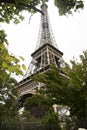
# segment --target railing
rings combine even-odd
[[[77,128],[73,122],[71,123],[72,122],[68,122],[66,125],[66,122],[61,122],[60,124],[60,122],[57,124],[52,124],[50,123],[44,124],[36,122],[10,122],[6,123],[2,123],[0,126],[0,130],[87,130],[87,129],[83,128]]]
[[[54,124],[50,125],[46,126],[48,125],[44,125],[40,123],[36,123],[26,122],[20,122],[22,123],[18,122],[12,123],[14,122],[10,123],[12,122],[8,123],[3,123],[0,128],[0,130],[62,130],[60,129],[59,129],[57,125]]]

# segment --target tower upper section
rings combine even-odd
[[[41,16],[40,30],[39,33],[38,42],[37,42],[38,44],[36,46],[36,50],[31,54],[32,58],[31,63],[30,63],[28,68],[23,78],[24,79],[25,79],[30,76],[37,72],[42,73],[40,72],[44,72],[47,69],[49,65],[53,63],[57,66],[60,67],[60,61],[62,57],[63,53],[57,48],[57,45],[53,36],[52,30],[50,24],[48,14],[48,10],[47,12],[48,6],[46,4],[42,4],[41,9],[43,13]]]
[[[48,6],[46,4],[42,4],[41,7],[41,9],[44,14],[41,15],[41,20],[39,34],[38,40],[36,48],[36,50],[43,46],[45,44],[50,44],[55,47],[57,48],[57,45],[54,38],[50,24],[49,20],[48,11],[47,12]]]

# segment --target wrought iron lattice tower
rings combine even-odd
[[[43,11],[44,15],[41,14],[41,19],[39,35],[38,42],[36,46],[36,50],[31,54],[32,58],[31,62],[24,76],[22,81],[19,84],[18,89],[19,97],[24,97],[21,99],[24,99],[25,95],[30,96],[35,93],[35,89],[36,89],[40,88],[44,86],[42,83],[35,83],[31,78],[34,74],[38,72],[39,73],[41,73],[47,71],[49,69],[49,65],[53,63],[58,67],[60,67],[60,62],[62,58],[63,54],[58,48],[54,38],[53,35],[49,20],[47,8],[49,7],[45,4],[42,4],[41,9]]]

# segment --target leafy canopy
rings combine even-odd
[[[42,82],[46,85],[46,89],[41,89],[39,92],[44,94],[48,96],[46,97],[49,97],[51,103],[53,100],[53,104],[59,104],[57,105],[67,106],[67,107],[70,112],[70,117],[76,121],[76,122],[80,122],[76,125],[79,127],[82,127],[87,128],[86,122],[87,120],[87,51],[84,51],[82,55],[80,55],[80,60],[79,62],[75,60],[71,60],[72,67],[69,67],[71,66],[67,64],[66,63],[64,68],[62,68],[62,71],[66,72],[67,76],[65,75],[66,76],[61,75],[61,68],[59,68],[59,69],[53,66],[50,71],[47,72],[43,74],[41,74],[35,77],[35,80],[41,82]]]
[[[33,13],[38,12],[43,13],[41,10],[36,7],[37,5],[43,2],[49,1],[47,0],[9,0],[11,1],[7,0],[0,0],[0,22],[4,22],[9,23],[11,19],[12,21],[13,19],[14,23],[19,23],[21,19],[22,21],[24,18],[22,11],[23,13],[23,11],[27,11],[31,13]]]
[[[8,42],[6,38],[7,35],[5,34],[4,30],[1,30],[0,33],[0,78],[3,80],[5,80],[8,76],[9,75],[13,73],[17,74],[16,75],[20,74],[21,76],[23,74],[22,70],[23,68],[24,70],[25,69],[23,64],[22,66],[22,68],[21,70],[21,65],[19,64],[20,60],[19,59],[23,60],[23,58],[22,57],[18,58],[17,58],[13,55],[9,54],[8,50],[7,49]]]
[[[5,30],[1,30],[0,33],[0,117],[4,119],[2,120],[6,120],[4,121],[11,119],[13,116],[13,120],[14,118],[17,114],[17,100],[16,102],[17,96],[17,89],[16,91],[17,82],[15,78],[13,78],[13,74],[18,75],[23,75],[23,69],[25,69],[25,66],[24,65],[20,65],[20,60],[24,60],[23,59],[22,57],[17,58],[13,55],[9,54],[8,49],[7,51],[8,42],[6,36],[7,36],[4,31]]]
[[[23,74],[22,69],[25,69],[25,67],[23,64],[21,67],[20,63],[19,65],[20,59],[24,59],[22,57],[18,58],[11,54],[9,54],[7,47],[8,46],[8,42],[6,36],[7,36],[4,30],[0,30],[0,117],[2,117],[6,119],[8,117],[14,117],[15,113],[16,112],[14,108],[16,103],[13,103],[13,101],[15,102],[16,93],[15,88],[17,82],[16,81],[13,77],[12,79],[12,74],[21,75]],[[43,14],[43,13],[38,7],[39,4],[46,2],[48,2],[48,0],[0,0],[0,22],[4,22],[9,23],[12,19],[16,24],[20,22],[20,21],[24,19],[23,13],[21,12],[26,11],[27,11],[31,13],[39,12]],[[53,79],[51,74],[49,78],[49,73],[47,78],[45,75],[43,83],[47,83],[47,87],[46,94],[48,94],[49,97],[56,97],[54,102],[66,105],[69,105],[65,101],[65,91],[67,96],[67,100],[69,95],[68,95],[68,91],[66,86],[65,88],[67,91],[67,92],[62,89],[61,90],[61,85],[64,89],[63,83],[67,86],[67,82],[66,83],[64,79],[62,83],[57,78],[57,73],[51,72],[51,73],[55,74]],[[79,9],[84,7],[84,4],[82,0],[54,0],[55,6],[58,8],[60,16],[61,15],[65,15],[66,13],[70,13]],[[86,79],[86,72],[84,75],[85,82],[81,82],[84,84],[85,87]],[[73,78],[71,85],[72,84],[77,81],[75,81]],[[79,74],[82,76],[83,71]],[[79,87],[78,83],[75,83],[78,85],[75,87]],[[58,74],[59,78],[60,80],[61,78]],[[62,93],[63,97],[62,99],[61,95]],[[84,59],[84,58],[82,55],[82,59]],[[56,80],[58,84],[55,83]],[[80,79],[76,80],[79,81],[79,80]],[[51,81],[54,80],[54,82]],[[49,84],[47,82],[48,80]],[[79,82],[80,84],[82,83],[80,82]],[[53,98],[50,99],[53,100]],[[60,98],[59,99],[59,100],[56,99]],[[59,92],[59,97],[58,95]],[[12,103],[12,108],[11,106]],[[80,67],[79,68],[80,70]],[[73,100],[74,102],[74,99]],[[12,112],[13,111],[15,112]]]
[[[5,22],[9,23],[11,19],[12,20],[16,23],[19,23],[21,19],[22,21],[24,17],[23,18],[23,13],[21,12],[26,11],[27,11],[31,13],[39,12],[43,14],[43,12],[38,8],[37,7],[38,5],[49,1],[50,0],[9,0],[11,1],[7,0],[0,0],[0,22]],[[74,9],[74,11],[75,11],[79,9],[82,9],[84,6],[84,4],[82,0],[54,0],[54,3],[57,8],[58,8],[60,16],[61,15],[65,15],[67,13],[72,13]]]
[[[68,13],[69,14],[73,13],[73,11],[77,11],[79,9],[83,9],[84,5],[84,4],[83,0],[54,0],[54,3],[57,8],[58,8],[59,12],[60,15],[64,15]]]

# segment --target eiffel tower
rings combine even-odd
[[[22,103],[25,99],[26,98],[31,96],[35,93],[36,89],[38,89],[45,86],[44,85],[43,83],[37,83],[34,81],[33,81],[31,77],[35,75],[34,74],[38,73],[42,73],[48,70],[49,69],[49,65],[53,63],[56,65],[54,66],[60,67],[60,62],[62,58],[63,54],[58,48],[54,38],[50,24],[48,13],[48,6],[46,4],[42,4],[41,6],[41,10],[42,10],[44,14],[45,15],[41,14],[41,21],[40,25],[39,36],[35,51],[31,54],[32,58],[31,62],[23,78],[20,82],[18,88],[18,93],[19,99],[20,99]]]

